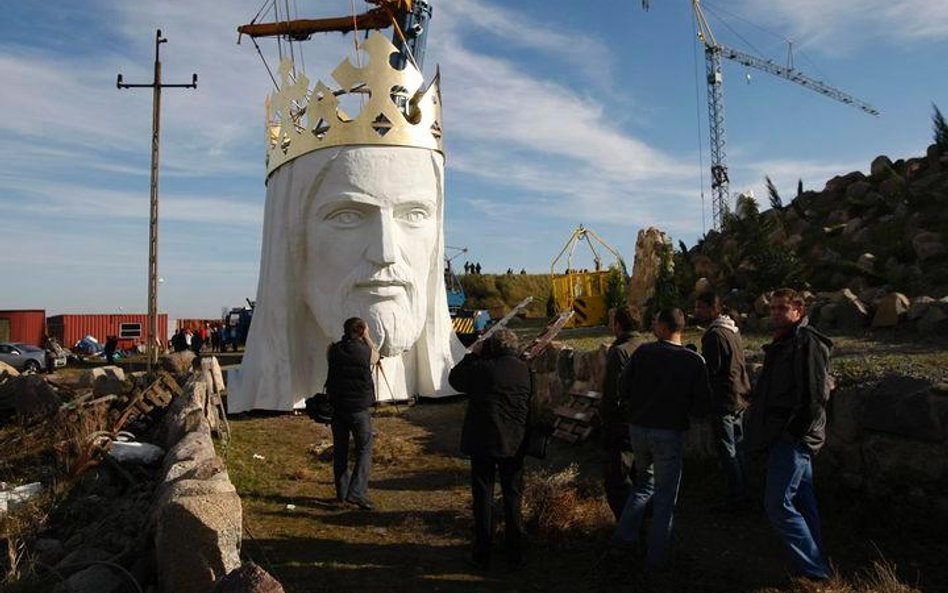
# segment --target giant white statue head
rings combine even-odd
[[[388,65],[388,56],[396,50],[381,34],[374,34],[365,44],[370,63],[357,69],[347,60],[332,74],[344,89],[367,89],[367,97],[357,118],[343,113],[333,92],[319,82],[311,91],[304,75],[291,76],[292,64],[281,64],[283,86],[268,100],[268,177],[261,264],[255,312],[242,365],[229,386],[228,408],[232,413],[252,409],[289,410],[323,387],[327,373],[326,350],[331,342],[340,338],[346,317],[363,317],[384,358],[374,376],[379,399],[405,399],[414,395],[435,396],[450,393],[446,375],[465,350],[453,333],[447,307],[443,273],[444,158],[441,145],[440,98],[436,82],[423,90],[420,73],[410,65],[399,71]]]

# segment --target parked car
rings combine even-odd
[[[0,361],[10,365],[17,370],[23,372],[39,372],[46,367],[46,353],[44,349],[24,344],[8,343],[0,343]]]

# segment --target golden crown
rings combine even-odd
[[[362,44],[369,61],[364,67],[355,67],[347,57],[332,73],[332,77],[341,87],[334,91],[319,80],[310,91],[308,78],[302,73],[295,75],[292,61],[284,59],[280,66],[281,86],[266,99],[267,177],[280,166],[304,154],[332,146],[362,145],[411,146],[443,152],[439,75],[423,89],[423,76],[410,61],[401,71],[393,67],[389,61],[398,50],[381,33],[375,32]],[[363,103],[358,115],[352,118],[340,108],[339,96],[352,93],[361,97]]]

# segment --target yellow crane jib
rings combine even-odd
[[[554,305],[557,313],[570,311],[574,313],[567,323],[567,327],[590,327],[605,324],[608,315],[607,290],[613,268],[617,268],[622,278],[623,291],[628,277],[627,270],[623,259],[617,251],[592,231],[580,225],[571,235],[566,244],[551,264],[551,281]],[[593,255],[594,266],[592,270],[574,268],[573,256],[576,245],[583,241],[587,244]],[[610,267],[604,267],[596,243],[616,257],[614,262]],[[556,266],[566,254],[566,269],[557,273]]]

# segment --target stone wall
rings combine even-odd
[[[155,530],[155,548],[160,590],[165,593],[206,593],[212,590],[216,581],[241,565],[239,554],[242,532],[242,511],[239,497],[222,462],[217,456],[208,419],[208,384],[204,381],[202,373],[193,375],[186,384],[184,394],[173,401],[169,407],[163,426],[165,454],[162,469],[162,480],[157,492],[152,511]]]
[[[843,486],[875,497],[911,499],[925,503],[934,516],[948,519],[948,384],[934,385],[927,380],[904,377],[890,377],[869,390],[842,390],[834,393],[830,402],[827,446],[817,459],[822,468],[835,476]]]

